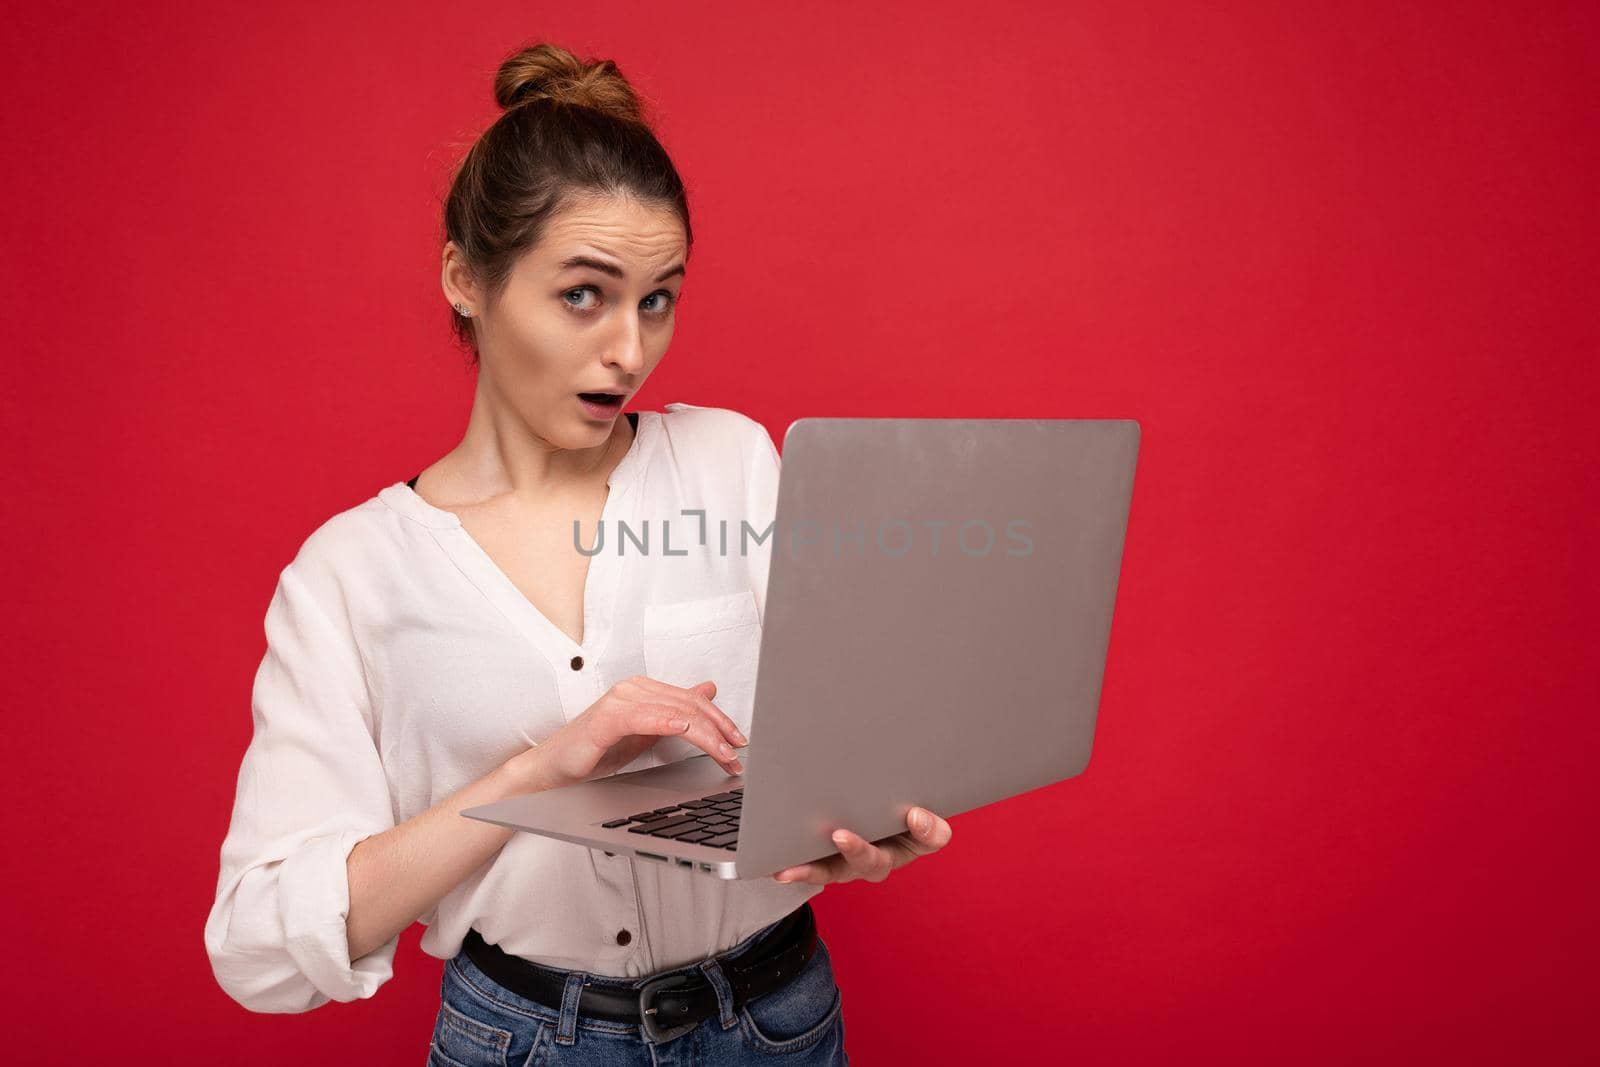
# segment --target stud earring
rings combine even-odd
[[[472,313],[471,309],[463,303],[458,302],[453,304],[454,310],[463,317],[471,317]]]

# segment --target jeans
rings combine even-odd
[[[716,989],[720,1013],[670,1041],[652,1045],[641,1025],[577,1016],[576,999],[583,983],[615,989],[639,989],[646,981],[543,968],[566,981],[563,1009],[558,1010],[524,998],[494,983],[463,953],[446,962],[441,987],[441,1004],[428,1054],[427,1067],[539,1067],[543,1065],[675,1065],[707,1067],[742,1064],[847,1065],[841,998],[826,945],[819,939],[815,953],[790,982],[734,1009],[727,979],[714,959],[662,973],[700,975]],[[729,951],[737,957],[752,948],[772,926],[768,926]]]

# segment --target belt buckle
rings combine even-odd
[[[685,987],[695,983],[696,979],[692,975],[677,974],[650,979],[639,991],[639,1008],[642,1024],[647,1035],[653,1043],[659,1044],[672,1040],[694,1028],[701,1020],[696,1020],[686,1023],[663,1027],[655,1021],[659,1010],[650,1004],[651,995],[659,990]]]

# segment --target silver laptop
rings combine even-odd
[[[1140,439],[1134,420],[802,418],[785,434],[749,745],[739,752],[745,773],[731,777],[708,754],[466,809],[475,819],[727,879],[756,878],[837,853],[829,835],[842,826],[874,841],[903,831],[912,805],[951,816],[1077,775],[1090,758]]]

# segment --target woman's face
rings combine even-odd
[[[591,196],[575,200],[552,218],[539,244],[519,258],[496,305],[485,307],[481,291],[471,286],[453,242],[446,249],[444,285],[448,299],[469,305],[476,321],[482,383],[516,411],[535,433],[558,448],[590,448],[607,441],[622,411],[665,354],[673,333],[675,307],[684,279],[686,241],[682,225],[672,210],[642,207],[633,200]],[[598,411],[581,401],[579,393],[621,393],[617,403]]]

